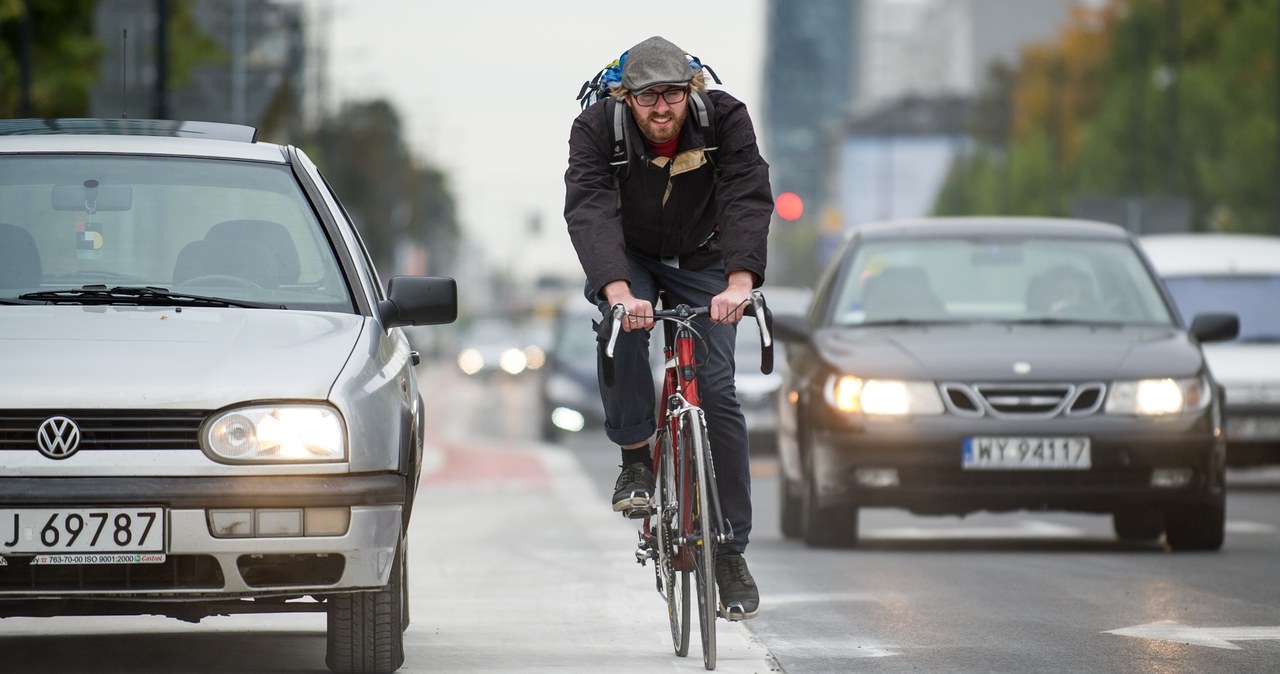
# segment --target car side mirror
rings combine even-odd
[[[1237,337],[1239,333],[1239,317],[1233,313],[1203,313],[1195,316],[1191,325],[1190,332],[1202,343],[1231,340]]]
[[[772,318],[773,336],[778,340],[788,343],[804,343],[810,339],[810,330],[807,321],[803,315],[791,314],[773,313]]]
[[[457,288],[455,279],[443,277],[394,276],[388,282],[388,299],[379,302],[377,308],[379,316],[385,328],[402,326],[437,325],[455,322],[457,315]]]

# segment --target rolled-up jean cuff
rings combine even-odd
[[[620,429],[606,428],[606,434],[610,441],[621,446],[636,444],[647,441],[652,438],[656,431],[656,425],[652,423],[639,423]]]

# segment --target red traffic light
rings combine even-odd
[[[785,192],[775,197],[775,210],[779,217],[788,221],[795,221],[802,217],[804,209],[803,199],[793,192]]]

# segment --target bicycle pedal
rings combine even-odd
[[[621,512],[625,518],[634,520],[643,519],[652,515],[653,511],[652,507],[648,505],[624,508]]]
[[[721,604],[720,611],[721,617],[731,622],[741,621],[747,618],[746,612],[741,603],[735,602],[726,606]]]

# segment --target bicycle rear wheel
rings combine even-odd
[[[658,574],[661,592],[667,603],[674,650],[676,655],[682,657],[687,655],[689,648],[690,620],[690,572],[687,564],[680,563],[681,550],[679,545],[680,515],[675,459],[670,433],[661,433],[657,443],[659,454],[656,476],[656,529],[659,552],[655,567]]]
[[[701,414],[686,414],[681,435],[681,456],[692,482],[693,532],[697,539],[694,549],[694,570],[700,629],[706,670],[714,670],[716,665],[716,621],[718,613],[717,587],[714,576],[714,565],[718,542],[718,524],[714,521],[716,511],[711,502],[713,472],[710,466],[710,446]]]

